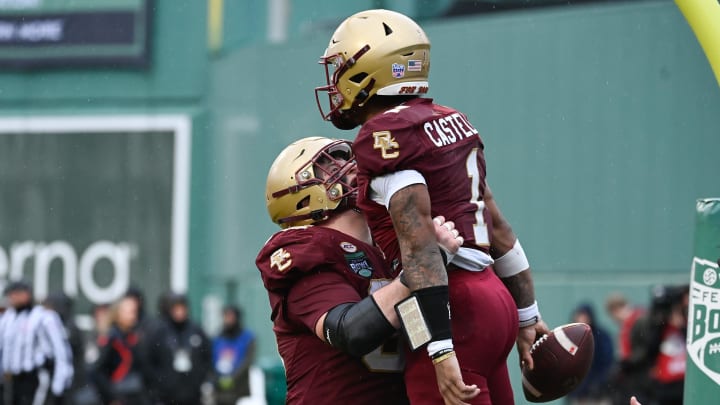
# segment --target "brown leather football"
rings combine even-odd
[[[594,341],[591,329],[586,323],[570,323],[556,328],[536,341],[531,350],[534,363],[534,370],[529,370],[523,367],[522,376],[523,391],[527,400],[531,402],[547,402],[565,396],[578,386],[588,373],[593,359],[594,347]]]

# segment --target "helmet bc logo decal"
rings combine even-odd
[[[720,385],[720,329],[718,320],[720,316],[720,282],[718,282],[718,264],[701,258],[695,257],[692,264],[692,270],[690,294],[689,322],[688,326],[687,345],[688,356],[703,373],[716,383]]]
[[[392,66],[392,76],[397,79],[402,78],[404,77],[405,73],[405,66],[402,64],[393,63]]]

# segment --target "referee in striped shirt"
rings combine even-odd
[[[60,403],[63,393],[71,383],[73,372],[71,354],[62,322],[56,313],[34,304],[30,285],[21,281],[10,282],[5,291],[10,306],[0,319],[0,364],[9,384],[6,388],[6,397],[11,405],[52,405]]]

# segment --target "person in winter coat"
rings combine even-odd
[[[137,302],[125,296],[117,302],[112,310],[113,323],[107,335],[99,337],[99,356],[95,363],[91,374],[100,394],[103,404],[112,405],[144,405],[149,404],[145,389],[142,361],[142,357],[139,353],[139,340],[136,330],[138,320],[137,315]]]
[[[228,306],[223,309],[223,328],[221,334],[213,340],[213,362],[215,377],[215,397],[217,405],[235,405],[238,399],[250,395],[249,378],[249,370],[254,360],[255,350],[255,335],[249,330],[244,328],[242,314],[239,308],[234,306]]]
[[[185,295],[171,293],[164,300],[165,305],[164,312],[155,328],[146,337],[143,347],[144,357],[147,361],[147,371],[146,375],[150,393],[156,404],[171,405],[196,405],[201,403],[201,385],[207,381],[211,367],[211,343],[200,327],[189,319],[189,304]]]

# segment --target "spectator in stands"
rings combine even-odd
[[[135,300],[137,305],[137,313],[138,325],[144,321],[146,315],[145,306],[145,298],[144,293],[139,287],[135,286],[130,286],[127,290],[124,296]]]
[[[93,376],[104,404],[117,405],[142,405],[149,404],[145,389],[142,360],[139,350],[136,328],[138,323],[137,314],[137,301],[129,297],[122,297],[112,308],[112,326],[107,336],[99,336],[100,354],[93,368]]]
[[[29,284],[23,281],[13,281],[4,289],[10,305],[0,320],[0,359],[2,359],[2,368],[9,386],[8,402],[14,405],[59,403],[73,378],[72,355],[70,351],[65,330],[58,314],[39,305],[34,305],[32,290]]]
[[[630,353],[630,348],[631,344],[630,339],[631,330],[637,319],[644,313],[644,309],[631,306],[623,295],[619,293],[613,293],[606,300],[606,310],[609,316],[616,322],[620,329],[618,342],[619,357],[621,361],[627,359]]]
[[[682,405],[683,401],[684,381],[686,366],[686,351],[685,346],[688,318],[689,288],[688,284],[678,286],[656,286],[653,290],[653,300],[651,309],[648,315],[650,329],[646,332],[649,337],[648,354],[652,359],[652,366],[650,372],[651,393],[652,391],[656,405]]]
[[[211,367],[211,347],[210,342],[200,327],[190,320],[188,301],[186,295],[170,293],[163,301],[167,312],[150,334],[146,336],[147,340],[144,344],[144,354],[147,360],[147,375],[151,394],[156,404],[173,405],[196,405],[201,403],[201,385],[207,381]]]
[[[92,305],[91,314],[93,318],[93,327],[90,331],[85,331],[85,350],[83,355],[84,361],[82,370],[75,369],[76,373],[84,372],[86,385],[81,385],[75,394],[73,405],[98,405],[102,403],[99,392],[92,374],[94,371],[94,367],[100,355],[100,344],[106,342],[108,335],[113,324],[113,313],[111,304],[107,303]]]
[[[72,356],[72,363],[74,371],[72,382],[70,387],[64,396],[64,404],[69,405],[78,405],[75,396],[79,389],[87,384],[84,356],[85,352],[85,343],[83,335],[74,320],[73,307],[73,300],[61,291],[50,293],[43,303],[45,307],[56,312],[59,316],[64,326]]]
[[[88,334],[86,341],[86,347],[84,356],[86,364],[91,365],[95,363],[99,356],[99,342],[107,337],[112,326],[112,316],[111,305],[107,303],[94,305],[91,310],[93,319],[93,329]]]
[[[644,328],[634,329],[635,325],[645,312],[643,308],[630,305],[625,296],[619,293],[612,293],[606,300],[606,310],[609,316],[615,321],[619,328],[619,332],[617,340],[619,360],[611,374],[612,397],[615,404],[625,403],[627,398],[632,395],[636,395],[640,401],[645,400],[648,389],[648,365],[644,360],[643,347],[645,343]]]
[[[608,332],[598,324],[592,304],[588,303],[582,303],[573,311],[572,321],[575,322],[585,323],[591,327],[595,345],[593,360],[588,374],[581,384],[572,392],[568,396],[571,405],[610,405],[610,397],[608,391],[608,385],[610,373],[614,360],[614,350],[612,340]]]
[[[637,319],[630,334],[630,355],[621,361],[618,382],[625,392],[637,395],[637,399],[644,403],[656,405],[671,405],[682,404],[686,356],[685,343],[689,289],[689,285],[675,286],[657,285],[652,290],[652,297],[649,310]]]
[[[160,322],[157,318],[147,315],[145,295],[143,291],[138,286],[130,286],[124,296],[135,300],[137,304],[138,320],[136,331],[141,342],[143,341],[145,337],[154,333],[154,328],[158,327]]]
[[[255,352],[255,335],[243,326],[243,314],[237,306],[228,306],[223,309],[223,328],[221,334],[213,340],[213,351],[212,358],[215,376],[214,382],[216,405],[235,405],[240,397],[250,396],[249,375],[249,370],[254,360]]]

